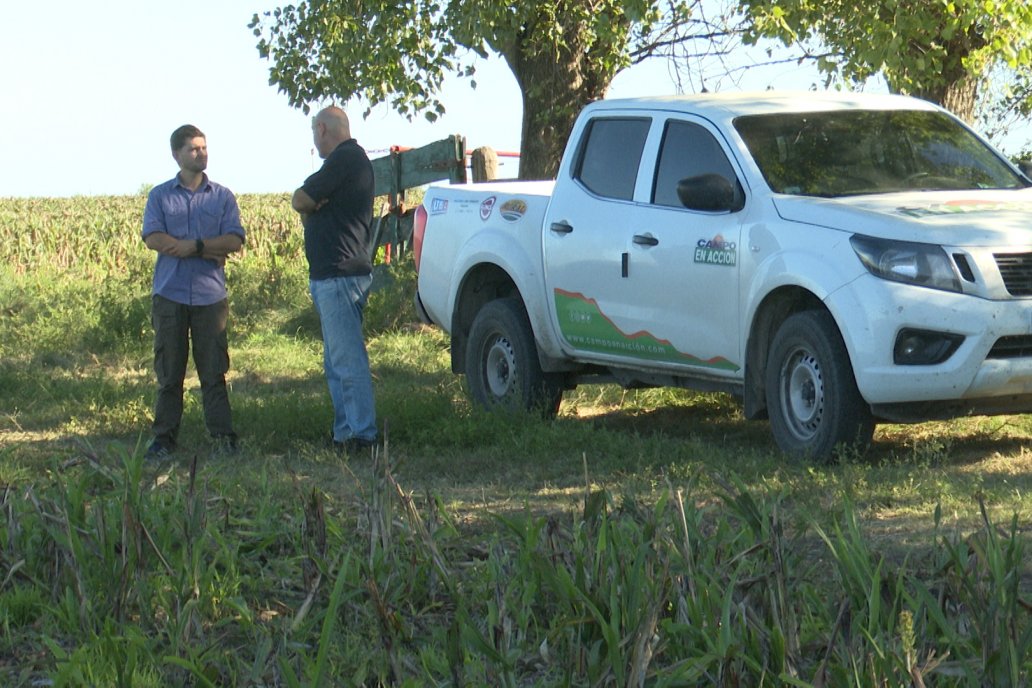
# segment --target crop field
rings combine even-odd
[[[1032,522],[1032,419],[1021,415],[880,427],[866,456],[844,451],[830,465],[815,465],[778,454],[764,422],[748,423],[727,395],[586,385],[566,394],[558,417],[493,416],[472,406],[451,368],[446,335],[418,323],[412,309],[415,272],[407,255],[379,265],[365,321],[382,441],[368,454],[340,457],[326,444],[332,413],[322,373],[320,330],[309,296],[300,225],[286,195],[243,195],[239,199],[248,242],[226,267],[230,294],[230,398],[243,449],[232,457],[213,456],[205,434],[196,375],[189,371],[180,450],[167,462],[143,462],[154,392],[149,311],[153,257],[139,238],[144,196],[0,200],[0,686],[1023,686],[1032,682],[1032,574],[1027,548]]]

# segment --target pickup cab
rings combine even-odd
[[[904,96],[765,92],[598,101],[584,109],[574,126],[556,180],[431,186],[416,213],[413,245],[418,273],[417,306],[424,320],[450,332],[452,370],[466,375],[471,397],[482,406],[557,411],[563,391],[582,383],[615,382],[627,387],[672,386],[730,393],[739,399],[747,419],[768,419],[775,443],[786,453],[827,461],[841,444],[867,448],[877,422],[915,422],[974,414],[1015,414],[1032,409],[1032,181],[969,127],[938,106]]]

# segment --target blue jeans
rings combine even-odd
[[[370,275],[310,280],[310,292],[321,322],[324,346],[324,369],[334,409],[333,439],[340,442],[352,439],[375,441],[377,435],[372,380],[362,329],[363,312],[372,280]]]

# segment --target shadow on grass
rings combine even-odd
[[[961,467],[982,463],[994,455],[1008,456],[1019,455],[1032,446],[1032,437],[1025,417],[971,417],[945,421],[936,421],[907,425],[883,424],[877,427],[874,443],[866,458],[870,463],[885,462],[944,467],[952,466]]]
[[[992,455],[1013,456],[1032,448],[1032,437],[1026,417],[973,417],[946,421],[933,421],[910,425],[878,425],[871,448],[859,461],[870,464],[893,463],[920,466],[966,466],[983,462]],[[700,394],[690,399],[691,403],[649,408],[631,407],[614,409],[585,418],[600,428],[619,433],[643,436],[657,435],[676,440],[695,440],[723,450],[733,449],[780,454],[770,434],[768,421],[747,421],[730,396],[717,394]]]
[[[1007,492],[1032,490],[1032,470],[1019,471],[1012,457],[1025,457],[1021,465],[1028,470],[1030,441],[1025,419],[971,419],[914,426],[880,426],[869,454],[819,468],[783,456],[774,447],[767,422],[746,422],[730,397],[717,394],[685,395],[665,405],[646,395],[632,396],[618,408],[621,394],[592,406],[590,393],[569,395],[559,418],[548,420],[525,414],[498,416],[472,408],[462,388],[462,378],[421,360],[411,365],[394,362],[375,365],[379,421],[389,427],[390,452],[400,460],[398,475],[407,488],[421,494],[437,494],[468,517],[485,510],[548,512],[575,504],[589,482],[653,495],[667,479],[683,485],[699,475],[739,474],[760,492],[785,491],[791,501],[816,514],[856,485],[858,502],[871,510],[872,526],[904,542],[908,519],[917,534],[943,485],[956,504],[970,491],[981,490],[1005,506],[1017,503]],[[75,367],[40,370],[28,366],[6,367],[1,384],[23,411],[0,415],[0,443],[18,448],[6,452],[6,480],[33,479],[45,465],[74,459],[79,441],[99,448],[114,442],[139,451],[148,441],[153,381],[148,367],[119,372],[119,378]],[[238,459],[204,464],[236,489],[247,491],[258,466],[268,467],[276,491],[292,491],[299,484],[314,485],[343,499],[369,480],[369,457],[338,458],[326,444],[333,413],[320,368],[302,374],[268,375],[256,370],[233,375],[231,397],[237,429],[246,447]],[[187,395],[178,467],[184,457],[209,455],[199,393],[194,379]],[[896,487],[912,475],[928,479],[926,488],[900,492]]]
[[[293,314],[278,326],[277,330],[279,334],[315,341],[322,341],[322,336],[320,320],[313,307],[294,310]]]
[[[13,410],[0,416],[0,443],[10,448],[9,460],[33,471],[51,460],[64,461],[78,454],[82,445],[100,447],[115,444],[130,452],[139,451],[149,443],[155,383],[149,370],[140,369],[114,380],[108,371],[71,366],[66,369],[51,369],[30,374],[26,370],[6,379]],[[230,398],[236,431],[255,453],[281,453],[301,442],[323,442],[333,417],[322,371],[301,376],[271,377],[248,373],[230,376]],[[204,426],[202,396],[193,370],[187,376],[179,444],[184,452],[209,453],[211,444]]]
[[[746,421],[739,412],[722,404],[702,403],[689,406],[670,406],[647,409],[618,409],[592,417],[589,421],[600,427],[616,432],[640,435],[661,435],[672,439],[693,440],[714,444],[723,448],[732,447],[748,448],[763,452],[772,446],[768,423]]]

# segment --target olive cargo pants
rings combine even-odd
[[[191,342],[194,362],[201,385],[205,424],[212,437],[234,436],[225,375],[229,368],[228,342],[226,328],[228,317],[228,301],[224,300],[208,306],[191,306],[177,303],[156,295],[152,298],[152,323],[154,330],[154,363],[158,385],[152,429],[155,439],[173,447],[176,443],[183,411],[184,381]]]

